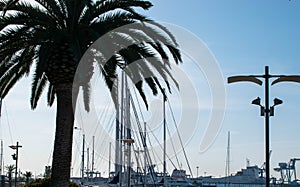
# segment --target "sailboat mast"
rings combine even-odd
[[[87,177],[88,179],[90,174],[89,167],[90,164],[89,161],[90,163],[89,158],[90,158],[89,151],[89,146],[87,149],[87,162],[86,171]]]
[[[95,136],[93,136],[93,140],[92,145],[93,146],[92,151],[92,165],[91,172],[93,178],[94,172],[94,142]]]
[[[81,178],[84,179],[84,156],[85,142],[85,136],[83,133],[83,139],[82,154],[82,161],[81,174]]]
[[[165,89],[163,89],[163,132],[164,130],[163,135],[163,140],[164,144],[163,149],[163,172],[164,186],[166,186],[166,116],[165,103],[167,98],[166,97],[165,93]]]
[[[120,156],[119,151],[120,153],[120,116],[119,99],[119,82],[117,78],[116,92],[117,94],[115,100],[116,98],[116,132],[115,136],[116,140],[115,145],[115,175],[117,175],[120,171]]]
[[[2,105],[2,98],[0,96],[0,117],[1,119],[1,115]]]
[[[147,162],[146,158],[147,160],[146,154],[147,156],[147,145],[146,147],[147,133],[146,122],[144,122],[144,145],[143,143],[144,149],[144,183],[143,181],[144,187],[146,186],[146,182],[147,166]]]
[[[123,150],[122,141],[124,138],[124,105],[124,80],[125,75],[124,71],[122,71],[121,86],[121,107],[120,112],[121,110],[120,123],[120,137],[118,141],[120,146],[118,152],[119,150],[119,173],[120,171],[119,180],[119,186],[122,187],[123,177],[122,178],[123,156]]]
[[[1,147],[0,162],[0,175],[2,175],[3,169],[3,141],[1,138]],[[2,102],[2,98],[0,98],[0,128],[1,126],[1,116]]]
[[[128,85],[127,77],[125,77],[125,107],[126,111],[125,115],[126,129],[126,137],[129,141],[132,137],[131,136],[131,130],[130,113],[130,97],[131,97],[129,92]],[[130,182],[131,176],[131,143],[127,143],[127,152],[128,150],[127,159],[127,186],[129,187],[131,186]]]
[[[111,142],[109,142],[109,160],[108,173],[108,177],[110,180],[111,166]]]
[[[227,149],[226,164],[226,169],[225,174],[227,178],[230,174],[230,131],[228,131],[228,138]]]
[[[4,174],[2,173],[3,171],[3,140],[1,140],[1,149],[0,162],[0,175]]]

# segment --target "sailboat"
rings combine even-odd
[[[123,75],[121,82],[120,98],[117,104],[120,108],[117,112],[116,128],[116,137],[115,168],[115,175],[109,183],[110,185],[115,184],[119,186],[189,186],[192,184],[187,179],[186,171],[182,169],[174,169],[171,175],[168,176],[166,162],[167,156],[166,151],[167,147],[166,142],[167,142],[166,111],[167,96],[163,91],[163,137],[162,158],[163,172],[159,172],[155,171],[155,164],[153,164],[148,147],[147,132],[147,123],[141,124],[139,119],[136,120],[139,133],[139,140],[134,140],[132,136],[132,126],[130,118],[131,110],[135,117],[138,118],[136,106],[128,87],[128,82],[125,76]],[[139,162],[139,151],[131,151],[135,141],[140,141],[142,145],[144,168],[139,172],[140,165]],[[138,166],[137,171],[133,169],[131,162],[132,157],[135,157]],[[135,152],[135,156],[131,154]],[[125,166],[122,170],[121,166]]]
[[[118,83],[117,89],[118,96],[115,102],[116,108],[114,139],[113,142],[109,142],[109,154],[107,162],[108,162],[108,175],[106,179],[102,178],[100,185],[104,185],[103,181],[108,181],[105,185],[110,186],[181,186],[187,186],[191,184],[188,181],[186,171],[181,168],[181,166],[175,168],[170,176],[167,171],[166,161],[170,159],[166,153],[167,145],[167,136],[166,111],[167,98],[165,93],[163,93],[162,105],[163,111],[163,125],[159,128],[163,129],[163,143],[156,138],[161,148],[157,146],[160,152],[159,157],[163,166],[162,172],[158,172],[158,166],[156,165],[155,156],[148,146],[154,147],[151,144],[150,131],[147,130],[148,125],[140,114],[138,102],[133,93],[130,92],[129,85],[124,73]],[[84,145],[85,140],[83,139],[81,169],[81,182],[88,185],[86,178],[88,168],[84,163],[87,158],[88,157],[84,156],[87,151]],[[115,151],[110,151],[113,145]],[[136,167],[132,166],[134,161]],[[89,181],[93,181],[91,177]]]

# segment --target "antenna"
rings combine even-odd
[[[246,158],[246,166],[249,167],[250,165],[250,159],[248,158]]]

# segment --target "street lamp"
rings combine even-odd
[[[260,103],[261,100],[260,97],[258,97],[252,101],[252,104],[260,106],[260,115],[263,116],[264,116],[265,110],[265,109]]]
[[[268,112],[264,109],[266,108],[260,104],[260,98],[258,97],[252,101],[252,104],[260,106],[260,114],[261,116],[265,116],[265,112]],[[274,103],[270,108],[269,115],[272,116],[274,116],[274,107],[277,105],[279,105],[283,103],[283,101],[277,98],[274,99]]]
[[[265,149],[266,169],[266,187],[270,187],[270,175],[269,146],[269,117],[274,115],[274,106],[281,104],[282,104],[282,101],[276,98],[274,100],[274,104],[270,109],[269,102],[269,79],[272,78],[277,78],[270,84],[273,85],[280,82],[295,82],[300,83],[300,76],[296,75],[270,75],[269,72],[269,67],[265,65],[265,74],[261,75],[236,76],[228,77],[228,83],[241,82],[247,81],[248,82],[252,82],[261,86],[263,82],[258,78],[262,78],[264,79],[265,89],[265,106],[260,105],[260,99],[259,97],[251,102],[253,103],[251,104],[259,105],[261,108],[261,116],[265,116]]]
[[[283,101],[277,98],[276,98],[272,101],[274,101],[274,103],[270,108],[270,116],[274,116],[274,107],[283,103]]]
[[[17,186],[17,178],[18,164],[18,149],[23,147],[20,145],[19,146],[19,142],[17,142],[16,145],[13,145],[9,146],[11,149],[16,150],[16,153],[12,155],[13,159],[13,161],[14,159],[16,163],[15,172],[15,187]]]

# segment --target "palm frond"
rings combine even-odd
[[[17,63],[19,64],[14,64],[5,74],[1,76],[0,81],[0,96],[1,98],[5,98],[5,97],[9,91],[15,84],[15,83],[23,77],[28,72],[28,68],[29,70],[31,64],[25,64]]]
[[[146,108],[148,111],[148,103],[146,97],[146,96],[143,90],[143,81],[140,81],[136,83],[135,82],[135,86],[143,100]]]
[[[0,72],[4,72],[0,76],[0,92],[1,98],[4,98],[10,89],[15,85],[16,81],[17,81],[22,77],[29,74],[30,68],[32,64],[35,57],[35,52],[33,47],[28,47],[21,50],[20,50],[18,54],[16,54],[12,55],[9,62],[7,63],[1,63],[0,68]]]
[[[47,81],[47,78],[44,73],[40,76],[39,77],[36,73],[33,78],[32,87],[30,103],[31,104],[31,108],[34,109],[37,107],[37,104],[44,89],[46,85]]]
[[[162,44],[167,47],[172,54],[174,59],[176,63],[182,62],[181,55],[179,50],[178,47],[177,49],[178,45],[173,35],[164,27],[154,22],[146,22],[145,24],[135,23],[130,25],[131,28],[143,31],[145,34],[146,35],[150,37],[154,40],[156,44],[160,44],[154,48],[158,49],[157,53],[158,52],[161,53],[162,56],[165,60],[166,58],[166,54],[162,48],[161,45]],[[156,29],[149,25],[153,25],[158,26],[159,29],[163,29],[161,30],[164,31],[165,34],[161,34],[163,33],[157,29]]]
[[[146,10],[153,6],[151,2],[147,1],[135,0],[107,0],[103,1],[98,1],[95,3],[96,7],[100,10],[102,10],[102,14],[103,13],[111,11],[118,9],[124,9],[134,7],[142,8]]]
[[[174,46],[178,46],[178,44],[173,34],[164,26],[156,22],[152,21],[148,22],[146,22],[153,25],[160,29],[167,34],[167,36],[171,38],[171,39],[174,44]]]
[[[90,110],[90,93],[91,95],[90,91],[91,93],[90,83],[87,83],[83,85],[82,88],[83,92],[84,106],[86,111],[89,112]]]
[[[78,9],[77,3],[78,5],[77,1],[71,0],[68,1],[65,1],[65,4],[67,12],[66,22],[68,27],[70,27],[67,29],[73,29],[76,23],[76,19],[74,19],[78,16],[78,12],[75,11]]]
[[[104,78],[106,84],[111,94],[111,96],[114,102],[115,106],[116,107],[118,95],[117,82],[117,76],[116,71],[118,66],[116,65],[119,63],[120,59],[116,54],[109,59],[107,63],[103,64],[98,61],[98,63],[100,70],[101,74]]]
[[[148,84],[152,91],[152,94],[156,96],[158,93],[157,86],[155,81],[153,77],[148,77],[146,78],[145,79],[146,83]]]
[[[49,83],[47,95],[47,100],[48,106],[52,106],[54,102],[55,98],[55,91],[54,86],[50,83]]]
[[[171,45],[166,45],[171,53],[173,57],[173,58],[177,64],[180,62],[182,62],[181,54],[179,49]]]
[[[120,0],[108,0],[106,1],[97,1],[94,5],[94,6],[88,9],[82,16],[81,22],[87,24],[91,22],[97,18],[106,16],[108,14],[118,12],[118,11],[124,13],[131,14],[134,19],[141,20],[146,20],[146,17],[136,12],[132,7],[142,7],[140,8],[146,9],[150,8],[152,5],[150,2],[146,1],[139,1],[133,0],[128,1]]]
[[[59,24],[61,26],[65,26],[64,19],[65,21],[66,16],[62,10],[62,9],[59,5],[55,0],[34,0],[38,3],[45,9],[46,9],[48,14],[55,18],[55,19]],[[66,27],[61,27],[64,28]]]
[[[15,13],[11,14],[5,16],[3,20],[8,23],[11,24],[18,24],[22,25],[35,26],[35,27],[39,25],[44,27],[48,27],[50,26],[54,27],[56,26],[56,22],[52,16],[47,12],[44,11],[37,6],[33,6],[33,5],[27,2],[23,2],[21,1],[10,9],[10,11],[15,11]]]
[[[30,66],[34,61],[36,65],[35,73],[33,78],[31,104],[33,109],[37,106],[37,102],[47,82],[47,77],[46,70],[49,66],[50,60],[55,48],[64,42],[67,42],[75,64],[77,64],[92,42],[96,41],[101,36],[108,36],[103,39],[104,47],[102,44],[94,46],[97,53],[93,58],[97,61],[107,86],[113,97],[116,97],[116,91],[117,68],[122,68],[135,84],[136,88],[139,92],[147,107],[148,106],[143,86],[149,86],[153,94],[157,96],[158,91],[162,89],[162,85],[158,78],[162,79],[170,91],[170,85],[169,80],[178,85],[175,79],[171,73],[171,66],[170,55],[177,64],[182,61],[178,45],[173,35],[167,28],[160,24],[152,21],[138,12],[139,8],[147,10],[153,5],[148,1],[140,0],[100,0],[96,1],[88,0],[69,1],[61,0],[35,0],[34,4],[28,3],[28,1],[20,1],[8,7],[6,1],[0,0],[0,7],[6,6],[6,11],[10,11],[0,18],[0,71],[1,75],[0,80],[1,96],[10,89],[18,79],[15,76],[21,77],[29,73]],[[84,94],[85,108],[89,111],[89,105],[88,107],[90,87],[87,83],[81,84]],[[52,106],[55,96],[55,85],[50,83],[48,90],[48,104]]]
[[[108,32],[125,25],[134,23],[135,22],[131,14],[124,12],[116,11],[116,12],[100,16],[96,19],[95,18],[91,24],[90,23],[91,28],[96,30],[98,32],[102,33],[102,35],[108,33]]]
[[[51,54],[48,52],[55,46],[51,43],[45,43],[41,45],[40,44],[38,51],[38,58],[36,60],[37,63],[35,71],[36,76],[41,77],[43,73],[44,73],[47,66],[47,63],[49,59]]]

